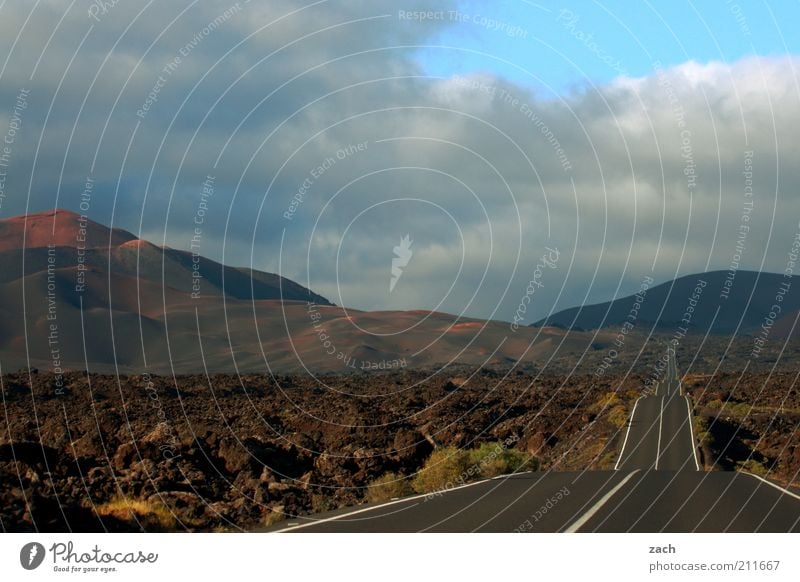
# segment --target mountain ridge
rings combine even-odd
[[[47,269],[49,265],[59,268],[74,268],[76,273],[93,269],[110,269],[112,273],[159,282],[174,289],[191,293],[198,280],[204,282],[202,293],[248,300],[283,299],[288,300],[310,300],[323,305],[333,305],[327,299],[285,277],[249,268],[228,266],[204,257],[196,258],[191,252],[153,244],[123,229],[107,227],[72,211],[56,209],[0,220],[0,262],[4,267],[0,277],[0,284]],[[199,272],[200,277],[192,275]]]
[[[338,307],[314,292],[280,275],[230,266],[185,251],[155,245],[121,229],[111,229],[70,211],[53,210],[0,221],[0,348],[0,362],[5,370],[33,365],[49,370],[86,369],[93,371],[142,373],[259,372],[349,373],[404,368],[430,368],[452,364],[475,366],[519,364],[529,365],[552,354],[559,347],[576,353],[585,343],[585,338],[565,338],[560,331],[519,330],[509,338],[508,322],[488,321],[423,310],[366,312]]]
[[[0,337],[0,362],[5,370],[32,365],[44,368],[192,374],[202,370],[207,372],[336,374],[404,368],[431,369],[453,365],[534,369],[557,356],[562,362],[580,361],[599,346],[611,345],[635,298],[634,294],[608,302],[563,310],[533,325],[514,329],[508,322],[480,319],[424,310],[364,311],[340,307],[295,282],[271,273],[226,266],[188,252],[155,245],[120,229],[111,229],[73,213],[52,211],[0,221]],[[692,286],[707,279],[687,331],[729,333],[736,329],[737,315],[745,321],[738,333],[755,333],[772,303],[781,275],[739,271],[725,303],[718,298],[728,272],[723,271],[687,276],[649,287],[638,315],[637,325],[648,323],[664,333],[680,324]],[[773,336],[790,335],[794,327],[790,319],[800,311],[798,292],[794,290],[782,299],[782,314],[771,323]],[[84,248],[71,246],[83,227],[95,238]],[[26,225],[34,225],[32,237],[23,235]],[[747,310],[743,306],[752,290],[754,299]]]
[[[780,310],[768,325],[786,334],[786,318],[793,318],[800,309],[800,294],[798,276],[787,276],[783,274],[742,270],[736,271],[732,279],[730,270],[721,270],[686,275],[646,288],[635,318],[637,325],[647,324],[662,328],[679,326],[690,310],[689,322],[684,326],[689,332],[722,334],[755,332],[773,310],[774,305],[779,304]],[[638,292],[607,301],[564,309],[533,323],[535,327],[554,326],[566,329],[583,330],[603,329],[622,325],[627,321]],[[788,284],[789,290],[781,294],[782,284]],[[695,301],[691,299],[693,295],[700,295]]]

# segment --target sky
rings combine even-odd
[[[730,62],[754,55],[767,56],[797,54],[800,38],[783,24],[797,17],[797,1],[739,3],[724,0],[713,2],[633,2],[622,0],[599,2],[587,0],[559,3],[512,0],[498,2],[464,1],[444,15],[445,20],[459,24],[445,28],[433,37],[431,44],[454,49],[421,48],[418,57],[427,73],[436,75],[465,74],[477,71],[486,71],[534,88],[547,98],[585,90],[586,86],[608,83],[620,75],[639,77],[652,73],[656,61],[665,66],[676,66],[688,61],[707,62],[713,61]]]
[[[189,250],[199,228],[200,254],[230,264],[278,272],[343,305],[359,309],[423,309],[510,320],[526,305],[522,320],[528,324],[555,310],[637,292],[646,276],[662,282],[680,275],[732,267],[784,272],[800,220],[798,38],[792,27],[800,10],[798,3],[648,3],[331,0],[250,2],[173,0],[111,3],[7,0],[0,7],[0,133],[10,140],[0,162],[0,218],[57,207],[86,213],[91,219],[127,229],[156,243]]]

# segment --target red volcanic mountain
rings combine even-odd
[[[79,289],[82,277],[79,272],[94,273],[109,271],[115,277],[129,277],[154,282],[175,291],[193,292],[197,295],[225,296],[236,299],[278,299],[304,301],[311,300],[324,305],[330,304],[326,299],[291,281],[276,275],[247,269],[227,267],[203,257],[196,268],[191,253],[153,245],[122,229],[111,229],[66,210],[53,210],[40,213],[0,220],[0,263],[3,267],[0,277],[0,282],[9,282],[47,270],[49,265],[62,275],[71,272]],[[193,288],[199,283],[200,290]]]
[[[118,246],[127,242],[137,240],[133,234],[119,229],[111,229],[91,221],[82,222],[77,214],[64,210],[52,210],[44,212],[0,220],[0,252],[25,248],[40,248],[52,245],[60,247],[76,247],[79,243],[79,238],[83,238],[84,246]]]
[[[404,367],[428,367],[451,362],[477,365],[539,360],[571,344],[561,330],[524,328],[510,334],[508,324],[460,318],[452,315],[420,311],[398,312],[365,312],[340,308],[295,282],[274,274],[229,266],[183,251],[154,245],[120,229],[111,229],[65,209],[0,220],[0,363],[5,370],[32,365],[48,371],[69,368],[95,371],[203,373],[228,371],[249,372],[346,372]]]

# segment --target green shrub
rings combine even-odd
[[[701,446],[710,446],[714,441],[713,435],[709,430],[708,418],[704,416],[693,416],[692,418],[694,434]]]
[[[503,447],[502,443],[496,442],[482,444],[468,453],[470,466],[477,467],[479,478],[488,478],[515,472],[525,465],[532,458],[524,452],[517,449]]]
[[[448,447],[435,450],[427,460],[412,482],[413,489],[419,493],[427,493],[449,489],[471,481],[512,473],[523,467],[534,470],[538,467],[538,460],[520,450],[508,447],[503,442],[488,442],[469,450],[462,450],[452,447]]]
[[[468,463],[468,453],[454,447],[445,447],[433,451],[413,480],[412,487],[417,493],[427,493],[453,487],[462,483],[462,474],[467,473]]]
[[[726,413],[732,416],[741,417],[747,416],[751,412],[752,406],[746,403],[742,402],[734,405],[725,405],[725,413]]]
[[[366,495],[369,502],[383,502],[408,495],[413,492],[411,485],[406,477],[400,474],[393,472],[388,472],[373,480],[368,486]]]

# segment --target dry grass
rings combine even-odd
[[[446,490],[474,480],[512,473],[524,467],[530,470],[536,470],[539,464],[539,460],[519,450],[507,447],[501,442],[489,442],[472,449],[463,450],[452,447],[444,447],[434,451],[414,478],[411,484],[416,493],[428,493]]]
[[[167,531],[174,530],[177,525],[177,520],[171,511],[163,503],[126,497],[116,497],[107,502],[99,505],[94,509],[100,517],[111,517],[122,521],[139,523],[147,531]]]
[[[762,406],[754,405],[745,402],[735,403],[731,402],[723,403],[720,399],[715,399],[707,402],[706,407],[717,412],[719,416],[744,417],[756,413],[785,414],[800,414],[800,409],[791,407]]]
[[[413,492],[409,480],[402,475],[392,472],[388,472],[372,481],[368,487],[366,495],[369,502],[383,502],[409,495]]]
[[[748,459],[747,461],[741,462],[737,464],[737,470],[748,472],[762,477],[766,477],[769,473],[768,468],[761,462],[754,459]]]
[[[286,517],[285,511],[285,507],[281,505],[273,506],[267,510],[263,522],[263,526],[270,526],[285,520],[287,516]]]
[[[614,426],[619,429],[625,428],[628,421],[629,412],[626,404],[617,392],[607,392],[598,399],[593,406],[589,409],[596,413],[605,415],[606,419]]]
[[[443,447],[432,452],[425,464],[412,481],[412,486],[417,493],[427,493],[456,486],[461,483],[462,475],[467,469],[467,455],[461,450],[454,447]]]

